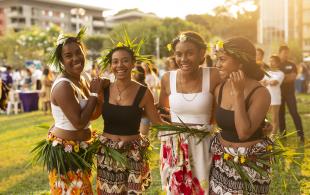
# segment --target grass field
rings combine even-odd
[[[44,139],[47,133],[45,129],[39,127],[40,124],[53,124],[52,116],[45,115],[40,111],[36,112],[8,116],[0,114],[0,194],[16,194],[20,195],[37,194],[48,194],[48,186],[47,173],[43,170],[41,166],[27,167],[30,157],[29,152],[35,143],[42,139]],[[270,194],[287,194],[291,195],[300,194],[310,194],[310,149],[306,148],[302,150],[305,154],[301,158],[297,159],[299,166],[288,161],[284,161],[286,170],[290,170],[295,173],[296,177],[285,171],[274,169],[274,175],[270,190]],[[306,144],[309,144],[310,130],[310,95],[298,95],[298,102],[299,112],[302,116],[304,128],[306,136]],[[153,179],[153,185],[146,194],[160,194],[160,181],[158,164],[159,164],[158,156],[159,152],[157,140],[152,144],[156,146],[151,162]],[[294,147],[298,146],[299,142],[296,136],[288,137],[287,145]],[[99,119],[91,124],[94,129],[102,129],[102,119]],[[290,116],[287,115],[288,129],[294,129]],[[94,186],[95,189],[95,181]]]

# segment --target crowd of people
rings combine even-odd
[[[273,138],[280,132],[285,134],[285,104],[292,116],[301,142],[305,141],[301,119],[297,111],[295,91],[295,81],[300,72],[294,63],[288,60],[289,48],[281,45],[278,54],[270,57],[269,65],[263,62],[264,50],[255,47],[251,41],[242,37],[236,37],[217,43],[214,50],[217,61],[212,60],[211,54],[206,57],[207,43],[198,33],[190,31],[182,32],[171,42],[173,56],[167,58],[166,69],[163,73],[154,66],[152,62],[138,52],[136,44],[121,41],[115,44],[86,75],[84,71],[87,54],[82,41],[83,28],[77,36],[60,36],[51,58],[54,66],[60,72],[56,77],[45,67],[39,80],[42,86],[40,88],[43,105],[46,110],[50,109],[55,122],[49,130],[47,137],[35,149],[37,160],[44,160],[48,171],[51,194],[93,194],[91,182],[92,165],[96,164],[97,174],[96,185],[98,194],[141,194],[152,184],[148,153],[150,149],[149,130],[151,125],[185,125],[190,128],[202,129],[211,131],[213,126],[217,126],[222,130],[203,138],[190,136],[186,133],[167,135],[167,132],[159,132],[160,148],[160,169],[162,189],[169,194],[268,194],[271,176],[259,174],[255,168],[241,165],[243,158],[266,154],[273,143]],[[29,88],[34,82],[30,70],[22,77],[14,76],[9,67],[0,77],[11,88]],[[98,135],[92,132],[90,121],[103,117],[103,133]],[[238,170],[231,167],[229,160],[237,161],[253,183],[245,183]],[[271,127],[265,123],[267,112],[271,113]],[[106,67],[103,79],[98,68]],[[263,165],[263,169],[270,173],[270,165]],[[254,162],[255,166],[261,167],[260,162]],[[305,74],[304,68],[300,73]]]

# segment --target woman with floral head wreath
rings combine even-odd
[[[101,65],[105,67],[109,66],[115,77],[115,81],[111,83],[109,87],[104,90],[103,97],[102,116],[104,120],[104,128],[103,133],[99,138],[101,145],[97,157],[97,190],[98,194],[140,194],[148,188],[151,184],[150,171],[148,160],[149,140],[139,132],[140,121],[142,117],[143,112],[153,124],[161,124],[162,122],[156,109],[154,103],[154,99],[150,90],[145,86],[137,82],[132,79],[132,71],[135,66],[136,61],[148,60],[144,56],[139,54],[139,50],[142,45],[142,41],[138,44],[131,42],[126,32],[123,38],[123,42],[119,42],[111,49],[107,49],[107,54],[102,57]]]
[[[220,72],[220,76],[225,81],[215,89],[215,96],[217,103],[215,113],[215,117],[217,124],[221,129],[220,133],[216,135],[211,144],[211,150],[213,154],[213,162],[210,177],[210,194],[268,194],[270,180],[267,175],[259,174],[258,169],[270,170],[267,165],[260,164],[256,161],[257,155],[264,154],[267,152],[272,143],[263,133],[264,119],[267,113],[270,103],[270,95],[267,89],[258,82],[264,77],[264,73],[255,60],[256,51],[254,46],[248,39],[241,37],[235,37],[216,45],[217,59],[217,66]],[[246,175],[251,182],[244,182],[244,175]],[[252,163],[251,166],[244,166],[244,163]],[[240,170],[244,173],[241,174]]]
[[[41,141],[34,151],[36,153],[35,160],[42,161],[47,168],[49,173],[49,179],[50,189],[52,194],[84,194],[86,195],[93,194],[90,181],[91,171],[91,167],[93,163],[93,155],[89,150],[91,142],[90,120],[98,103],[98,95],[103,87],[104,82],[98,78],[91,81],[89,87],[81,78],[81,74],[84,68],[86,57],[85,51],[81,39],[86,29],[82,29],[77,36],[65,35],[60,35],[58,39],[56,48],[52,54],[51,58],[51,62],[61,73],[54,82],[51,89],[51,108],[53,117],[55,121],[48,134],[47,140]]]
[[[159,101],[159,106],[163,108],[170,108],[171,121],[174,125],[184,123],[190,127],[201,128],[211,124],[213,100],[213,92],[216,86],[220,81],[218,71],[214,68],[203,68],[202,65],[205,59],[206,45],[202,37],[195,32],[188,31],[180,33],[180,35],[172,41],[171,48],[174,53],[176,63],[179,68],[163,75],[161,82],[161,89]],[[161,136],[161,177],[164,190],[169,194],[208,194],[208,188],[209,174],[212,158],[209,152],[210,142],[209,135],[199,142],[199,137],[188,137],[186,133],[172,136]]]

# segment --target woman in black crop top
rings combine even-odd
[[[104,132],[99,138],[103,147],[98,151],[97,165],[97,188],[98,194],[139,194],[149,187],[151,182],[149,164],[144,154],[147,150],[149,146],[149,142],[147,138],[140,135],[139,129],[141,118],[143,112],[148,117],[153,124],[161,124],[162,122],[154,105],[154,100],[150,90],[146,87],[132,80],[131,75],[137,57],[134,48],[125,45],[117,46],[110,51],[104,58],[109,65],[115,77],[115,82],[112,82],[109,87],[104,90],[103,97],[102,116],[104,120]],[[116,150],[122,154],[127,160],[127,166],[122,166],[108,155],[105,149],[107,147]]]
[[[264,73],[256,63],[255,60],[256,50],[253,44],[247,39],[240,37],[236,37],[217,45],[217,66],[224,81],[222,84],[218,85],[215,91],[215,95],[217,103],[215,114],[216,121],[218,125],[222,130],[212,141],[211,147],[214,157],[213,165],[211,169],[210,184],[210,194],[223,194],[227,193],[236,194],[243,194],[246,192],[252,194],[268,194],[270,178],[261,176],[253,169],[246,166],[242,166],[253,182],[254,189],[249,185],[245,185],[237,171],[229,166],[228,160],[237,160],[241,161],[241,157],[247,159],[247,157],[267,152],[267,146],[273,143],[269,139],[264,137],[262,130],[265,116],[266,116],[270,103],[270,95],[265,87],[261,86],[259,82],[263,77]],[[265,168],[269,170],[269,167]]]

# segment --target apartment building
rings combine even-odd
[[[104,33],[106,29],[104,18],[102,12],[108,9],[92,6],[83,5],[76,3],[70,3],[65,1],[59,0],[0,0],[0,33],[5,33],[6,29],[11,29],[15,31],[19,31],[27,27],[34,26],[38,26],[42,28],[48,28],[53,25],[57,25],[61,27],[64,32],[74,32],[78,30],[82,25],[87,27],[89,35],[90,34]]]

